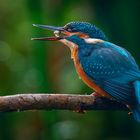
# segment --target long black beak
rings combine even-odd
[[[60,31],[64,31],[63,27],[58,27],[46,25],[34,24],[33,25],[33,26],[41,28],[45,28],[49,30],[55,31],[56,30]]]
[[[63,27],[58,27],[46,25],[34,24],[33,25],[33,26],[41,28],[45,28],[52,31],[58,31],[59,32],[64,31]],[[63,38],[61,37],[57,37],[53,36],[55,37],[47,37],[35,38],[31,38],[31,40],[40,40],[47,41],[45,40],[52,41],[57,41]]]

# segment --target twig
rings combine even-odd
[[[79,109],[84,110],[118,110],[127,111],[128,109],[125,105],[114,100],[106,99],[108,98],[99,97],[92,95],[80,95],[62,94],[34,94],[36,93],[32,94],[27,93],[29,94],[21,94],[6,96],[1,96],[0,99],[0,112],[22,111],[27,110],[69,110],[75,110]]]

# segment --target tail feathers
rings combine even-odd
[[[132,109],[133,115],[135,120],[139,122],[140,124],[140,106],[139,104],[136,108]]]
[[[136,99],[137,102],[136,105],[132,110],[135,121],[136,119],[139,123],[140,121],[140,81],[135,81],[134,84],[135,93],[134,91]]]
[[[135,95],[138,103],[140,106],[140,81],[135,81],[134,83]]]

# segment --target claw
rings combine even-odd
[[[81,114],[85,114],[87,112],[84,110],[80,108],[82,107],[77,108],[77,109],[72,112],[75,112]]]
[[[92,92],[94,93],[90,94],[92,96],[101,97],[100,94],[96,93],[98,92]]]
[[[128,114],[130,117],[133,113],[132,112],[128,112]]]

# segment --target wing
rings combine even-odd
[[[104,42],[104,46],[108,48],[112,48],[113,50],[118,52],[119,54],[125,56],[123,57],[127,57],[128,61],[132,63],[135,67],[139,68],[138,65],[137,65],[135,60],[131,54],[125,49],[112,43],[108,42]]]
[[[128,103],[133,102],[132,100],[134,97],[133,93],[134,91],[133,85],[131,83],[136,80],[140,79],[140,71],[133,57],[125,50],[111,43],[106,42],[102,42],[102,43],[91,44],[93,49],[90,54],[90,55],[83,57],[80,61],[84,71],[90,78],[94,80],[94,82],[107,92],[109,94],[120,101],[122,101]]]

